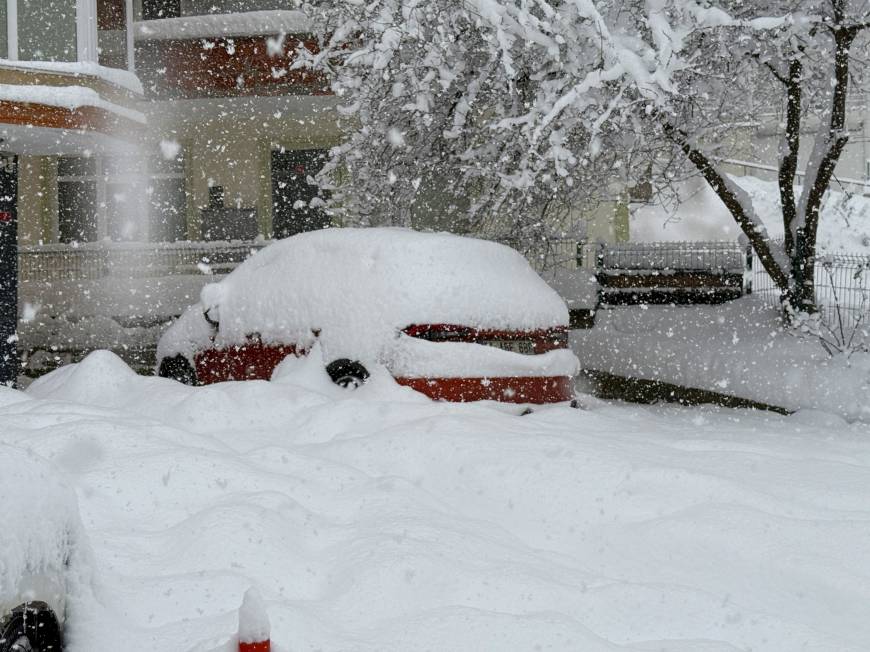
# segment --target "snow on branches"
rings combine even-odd
[[[801,282],[792,272],[798,239],[814,248],[813,219],[846,139],[842,117],[849,72],[849,47],[867,25],[867,0],[718,0],[342,0],[303,7],[323,34],[323,49],[316,55],[301,51],[298,66],[316,66],[329,72],[350,137],[335,150],[319,181],[332,191],[332,206],[354,222],[412,224],[526,237],[565,227],[580,206],[619,195],[652,170],[666,180],[687,166],[705,178],[730,210],[776,282],[787,292]],[[776,111],[791,104],[784,136],[781,189],[785,196],[793,192],[802,119],[814,109],[828,127],[817,138],[802,198],[784,197],[787,240],[784,247],[771,241],[748,199],[717,169],[721,153],[733,144],[734,126],[756,119],[760,110]]]

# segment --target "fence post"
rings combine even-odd
[[[744,293],[751,296],[753,289],[753,249],[751,244],[747,244],[745,251],[744,280]]]

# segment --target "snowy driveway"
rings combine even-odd
[[[304,360],[273,382],[232,383],[193,389],[163,379],[136,377],[112,354],[99,353],[21,392],[0,389],[0,440],[28,446],[56,463],[77,487],[81,514],[95,554],[94,584],[73,615],[71,652],[127,651],[210,650],[235,632],[236,610],[246,589],[256,585],[267,602],[274,642],[287,650],[681,650],[867,650],[870,646],[870,430],[817,412],[788,417],[739,411],[593,404],[590,410],[551,408],[520,418],[497,406],[434,404],[380,374],[357,393],[342,393]]]

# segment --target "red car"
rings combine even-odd
[[[158,374],[192,384],[268,378],[284,357],[306,355],[315,348],[323,356],[326,372],[339,386],[356,386],[368,380],[371,365],[384,365],[398,382],[435,399],[455,401],[494,400],[518,403],[551,403],[573,400],[577,359],[568,349],[568,312],[564,303],[515,250],[493,242],[445,234],[422,233],[404,229],[331,229],[301,234],[272,244],[251,257],[224,279],[203,288],[200,302],[187,310],[165,333],[158,344]]]

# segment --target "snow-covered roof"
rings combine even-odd
[[[303,12],[292,10],[268,10],[226,14],[202,15],[141,21],[134,23],[135,40],[176,40],[233,36],[250,36],[301,33],[312,32],[312,23]]]
[[[74,75],[81,75],[95,77],[119,87],[141,95],[144,91],[141,83],[137,76],[130,71],[103,66],[92,62],[59,62],[23,61],[4,59],[0,59],[0,67]]]
[[[361,359],[380,358],[386,342],[394,341],[398,331],[412,324],[454,324],[483,329],[528,330],[568,325],[568,311],[560,296],[542,280],[519,252],[498,243],[441,233],[426,233],[394,228],[330,229],[302,234],[272,244],[250,258],[220,282],[203,287],[200,305],[191,312],[201,312],[203,306],[221,324],[215,345],[242,344],[251,333],[258,333],[265,343],[302,343],[311,340],[311,329],[319,329],[321,344],[331,358],[352,355]],[[158,355],[191,351],[191,344],[208,337],[201,317],[187,315],[164,336]]]
[[[107,111],[136,122],[144,124],[147,120],[141,112],[107,101],[95,90],[87,87],[79,86],[52,86],[8,84],[0,84],[0,100],[5,101],[40,104],[73,110],[83,107],[93,107]]]

